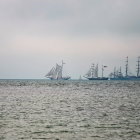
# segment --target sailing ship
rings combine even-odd
[[[63,76],[63,65],[65,64],[62,60],[62,65],[56,64],[56,66],[51,69],[45,76],[45,77],[50,79],[53,80],[67,80],[71,78],[70,76]]]
[[[124,78],[123,74],[121,70],[121,66],[119,70],[118,68],[117,71],[115,66],[114,68],[114,72],[110,73],[109,76],[109,80],[116,80],[123,79]]]
[[[108,78],[103,76],[104,68],[108,67],[107,66],[103,66],[102,64],[102,77],[99,77],[98,74],[98,64],[96,64],[96,66],[93,64],[92,64],[89,70],[85,75],[84,77],[88,79],[89,80],[108,80]]]
[[[123,73],[121,71],[121,66],[119,71],[117,70],[115,69],[117,68],[114,68],[114,72],[112,72],[109,76],[109,80],[140,80],[140,57],[138,57],[137,65],[135,66],[137,66],[136,70],[137,68],[137,72],[136,76],[133,74],[131,73],[130,75],[129,70],[128,57],[126,57],[125,73],[125,76],[123,76]]]

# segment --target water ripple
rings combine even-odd
[[[43,139],[56,140],[114,140],[140,140],[140,82],[138,81],[81,81],[58,81],[36,80],[0,80],[0,140],[17,140],[21,139],[28,140],[35,139],[39,140]]]

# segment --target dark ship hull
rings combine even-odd
[[[86,78],[89,80],[108,80],[108,78],[106,77],[99,77],[95,78]]]
[[[50,78],[50,80],[69,80],[71,78],[69,77],[63,77],[61,78],[56,78],[58,79],[54,78]]]
[[[110,78],[109,80],[131,80],[135,81],[140,80],[140,77],[131,76],[129,77],[122,77],[116,78],[118,77],[114,78]]]

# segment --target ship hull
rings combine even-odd
[[[106,77],[99,77],[95,78],[86,78],[89,80],[108,80],[108,78]]]
[[[140,80],[140,77],[135,77],[131,76],[133,77],[127,77],[115,78],[111,78],[108,80],[131,80],[135,81]]]
[[[69,77],[63,77],[61,78],[56,78],[58,79],[54,78],[48,78],[51,80],[69,80],[71,78]]]
[[[69,77],[65,77],[60,80],[69,80],[71,78]]]

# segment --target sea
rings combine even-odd
[[[140,81],[96,81],[80,80],[58,81],[54,81],[43,79],[41,80],[0,80],[0,140],[140,140]]]

